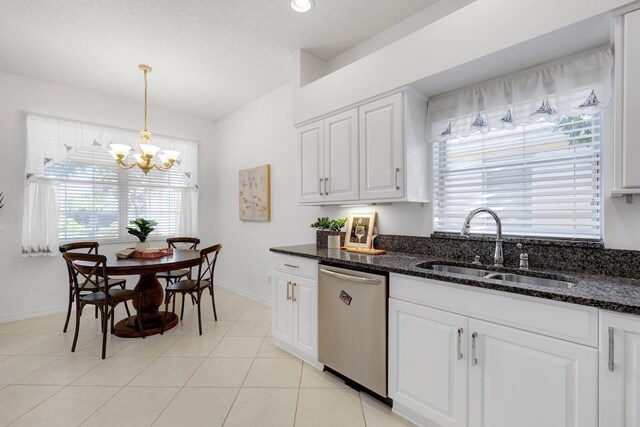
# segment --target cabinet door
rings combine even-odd
[[[469,372],[469,426],[474,427],[598,427],[598,355],[596,349],[477,320],[469,319],[471,365]]]
[[[618,314],[601,312],[600,355],[600,426],[613,427],[636,427],[640,425],[640,319]]]
[[[364,200],[373,199],[388,199],[399,198],[403,197],[404,174],[403,105],[403,94],[399,93],[365,105],[359,108],[360,185],[360,198]]]
[[[292,320],[291,291],[292,276],[274,270],[272,273],[273,280],[272,299],[272,335],[276,338],[291,345],[293,333]]]
[[[402,405],[425,418],[428,425],[449,426],[467,426],[468,391],[468,321],[466,317],[461,316],[394,299],[389,299],[389,394],[396,404]]]
[[[293,279],[292,298],[293,326],[293,339],[292,343],[294,347],[317,360],[317,341],[318,337],[317,326],[317,282],[312,280],[294,276]]]
[[[636,10],[623,16],[623,28],[622,71],[623,75],[622,80],[622,138],[623,188],[640,188],[640,170],[637,166],[637,162],[640,157],[640,142],[638,138],[640,131],[640,93],[640,76],[638,70],[640,70],[640,46],[638,42],[640,38],[640,10]]]
[[[298,155],[298,203],[313,202],[319,202],[324,200],[324,133],[323,122],[319,121],[305,126],[298,129],[297,133]]]
[[[325,160],[324,164],[325,176],[325,201],[358,201],[358,119],[357,108],[328,118],[324,122],[324,131],[325,143],[324,150]]]

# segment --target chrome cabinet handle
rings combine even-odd
[[[325,183],[324,186],[324,193],[325,195],[329,195],[328,186],[329,182],[329,178],[324,178]]]
[[[287,300],[291,300],[290,291],[291,282],[287,282]]]
[[[295,297],[295,292],[296,284],[294,281],[292,284],[292,294],[291,292],[292,298],[292,302],[296,302],[298,300]]]
[[[299,266],[298,265],[294,265],[285,263],[284,266],[286,267],[295,268],[299,268]]]
[[[463,328],[458,328],[457,333],[457,360],[461,360],[463,359],[463,355],[461,345],[461,339],[463,331],[464,331]]]
[[[609,353],[608,358],[608,367],[609,371],[614,372],[615,367],[614,366],[614,336],[615,330],[613,327],[609,327],[608,330],[608,344],[609,350],[608,348]]]
[[[476,349],[476,344],[477,336],[478,336],[477,332],[473,332],[472,337],[472,365],[474,366],[478,364]]]
[[[319,178],[318,191],[319,195],[323,195],[322,185],[323,181],[323,178]]]
[[[320,268],[320,272],[322,273],[336,278],[355,282],[368,284],[369,283],[374,284],[380,283],[380,280],[376,279],[369,278],[349,275],[336,272]]]
[[[398,189],[399,191],[400,187],[398,183],[398,175],[400,171],[400,168],[396,168],[395,171],[395,187],[397,191]]]

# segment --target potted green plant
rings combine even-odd
[[[128,233],[135,236],[139,239],[139,243],[136,243],[135,249],[141,252],[149,248],[149,243],[146,241],[150,233],[154,231],[157,224],[157,222],[153,220],[147,220],[143,218],[137,218],[129,222],[134,226],[132,227],[127,227]]]
[[[329,217],[323,217],[317,219],[317,221],[310,226],[319,230],[324,230],[329,232],[327,248],[331,249],[340,249],[340,232],[346,223],[347,218],[340,218],[333,220],[329,219]]]

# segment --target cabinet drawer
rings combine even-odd
[[[593,347],[598,347],[598,309],[589,307],[497,291],[483,289],[428,279],[392,274],[390,278],[390,297],[395,298],[492,322]]]
[[[291,274],[297,276],[317,280],[317,260],[294,256],[281,254],[274,254],[272,260],[272,266],[274,270]]]

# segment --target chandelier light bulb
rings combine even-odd
[[[291,3],[291,7],[294,11],[302,13],[309,11],[313,6],[314,5],[313,0],[292,0]]]

